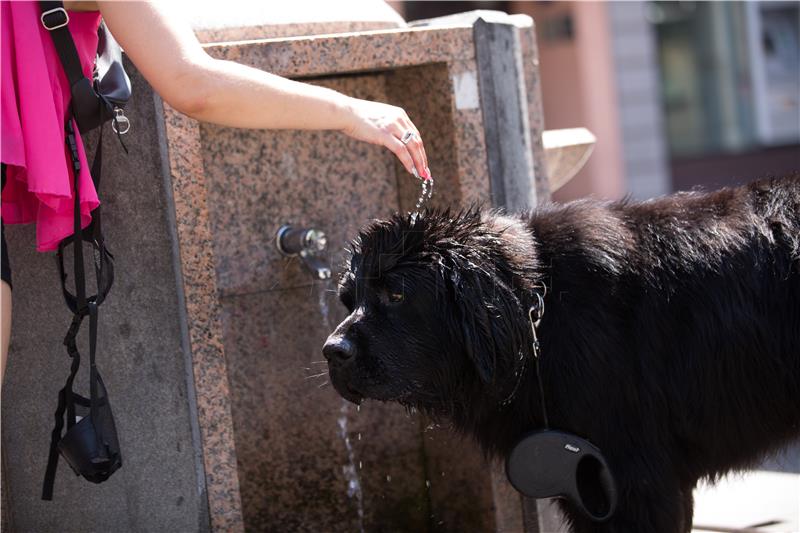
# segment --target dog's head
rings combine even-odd
[[[496,407],[515,387],[521,352],[526,348],[530,333],[525,306],[533,284],[536,263],[531,236],[521,221],[473,209],[454,214],[447,211],[428,211],[371,223],[352,244],[350,261],[340,281],[339,296],[350,314],[328,338],[323,349],[334,387],[345,398],[356,403],[365,398],[399,402],[431,413],[452,416],[465,411],[473,413],[478,406]]]

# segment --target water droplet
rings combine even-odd
[[[434,181],[433,177],[421,181],[421,193],[419,198],[416,204],[416,209],[420,209],[424,202],[432,197]]]
[[[362,461],[359,461],[359,470],[362,469],[363,469],[363,465]]]
[[[430,480],[426,480],[426,487],[429,488],[430,488],[431,485]]]
[[[392,476],[388,475],[386,477],[387,482],[391,482],[391,477]]]
[[[360,441],[361,441],[361,435],[360,431],[357,435],[357,440]]]

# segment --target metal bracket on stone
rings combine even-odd
[[[533,154],[528,117],[526,90],[518,28],[511,22],[488,22],[482,17],[478,17],[473,24],[474,39],[480,91],[480,101],[484,126],[492,205],[514,211],[532,208],[536,203]]]

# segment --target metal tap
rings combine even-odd
[[[289,257],[298,256],[308,271],[318,280],[328,280],[331,276],[331,269],[320,256],[327,248],[327,237],[322,231],[311,228],[296,228],[289,224],[285,224],[278,229],[276,236],[276,246],[280,253]]]

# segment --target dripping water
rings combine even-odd
[[[343,439],[347,452],[348,460],[348,464],[343,465],[343,472],[347,481],[347,491],[348,497],[356,499],[357,505],[360,532],[364,533],[364,519],[363,496],[359,475],[356,469],[355,458],[355,454],[348,433],[347,429],[349,405],[344,401],[340,410],[341,415],[338,420],[339,430],[339,436]],[[359,461],[359,469],[361,466],[361,461]]]
[[[348,463],[342,466],[343,473],[347,482],[347,493],[348,497],[356,500],[359,525],[359,532],[364,533],[364,517],[363,496],[360,479],[356,466],[355,452],[351,443],[348,431],[348,425],[349,403],[343,399],[338,420],[338,435],[343,440],[347,454]],[[323,326],[326,332],[330,332],[332,328],[330,322],[327,297],[330,287],[329,279],[319,287],[319,305]],[[362,462],[358,461],[359,469],[361,469]],[[357,440],[361,440],[360,432]]]
[[[421,181],[421,191],[420,196],[416,204],[416,209],[419,210],[425,202],[431,198],[433,193],[434,180],[432,176],[427,179],[422,179],[415,172],[415,174]]]

